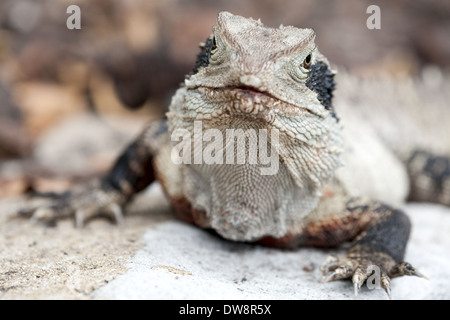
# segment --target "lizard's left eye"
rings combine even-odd
[[[312,57],[311,54],[308,54],[304,60],[303,59],[302,66],[303,68],[308,69],[311,64]]]

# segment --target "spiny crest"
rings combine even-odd
[[[222,33],[230,44],[236,47],[242,52],[246,52],[250,54],[265,52],[265,55],[273,58],[284,54],[288,54],[295,51],[300,51],[307,47],[315,39],[315,34],[313,30],[308,28],[304,29],[288,26],[282,26],[275,28],[265,27],[260,20],[255,20],[251,18],[246,18],[226,12],[220,12],[218,16],[217,23],[218,30]]]

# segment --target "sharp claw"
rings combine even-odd
[[[389,300],[392,300],[391,291],[389,287],[384,288],[385,291],[388,296]]]
[[[429,278],[423,274],[421,273],[409,263],[407,262],[402,262],[395,266],[394,271],[394,276],[404,276],[402,275],[416,276],[424,279],[429,280]]]
[[[355,296],[357,296],[359,290],[368,276],[361,268],[357,268],[352,277],[352,281],[354,285],[354,288]]]
[[[392,299],[391,294],[391,281],[388,275],[384,273],[381,277],[381,286],[384,290],[388,296],[390,300]]]
[[[416,277],[422,278],[428,280],[430,280],[428,277],[421,273],[417,271],[412,275],[418,276]]]
[[[329,282],[333,280],[337,273],[336,272],[332,272],[330,275],[323,279],[323,282]]]
[[[116,223],[120,225],[123,224],[124,220],[123,212],[120,206],[115,203],[113,203],[108,206],[108,210],[112,215]]]

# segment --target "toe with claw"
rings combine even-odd
[[[98,180],[90,184],[78,187],[68,192],[57,195],[52,194],[51,196],[41,195],[37,194],[26,200],[22,208],[19,210],[17,215],[21,217],[29,217],[33,221],[53,225],[59,220],[66,218],[74,218],[76,227],[83,227],[87,220],[97,216],[106,216],[120,225],[124,220],[122,209],[125,202],[122,196],[117,191],[103,187]]]
[[[373,280],[385,291],[389,299],[392,299],[391,290],[391,278],[407,275],[411,275],[427,279],[428,278],[416,270],[410,263],[406,262],[395,263],[394,260],[384,253],[378,252],[371,257],[367,257],[363,255],[359,256],[354,254],[348,255],[345,257],[329,256],[321,268],[323,275],[323,281],[326,282],[343,279],[351,279],[355,296],[357,295],[361,287],[367,282],[373,284]]]

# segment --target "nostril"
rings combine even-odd
[[[243,85],[255,88],[260,88],[262,84],[262,80],[258,77],[253,75],[244,75],[240,77],[240,81]]]

